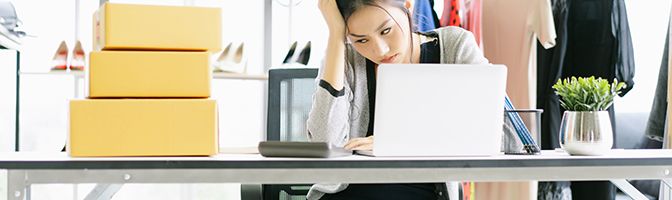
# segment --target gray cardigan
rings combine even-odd
[[[369,104],[366,69],[366,59],[350,46],[346,45],[346,61],[344,86],[337,96],[324,87],[318,86],[313,96],[313,104],[307,120],[308,137],[313,141],[327,142],[333,145],[342,147],[350,138],[365,137],[368,131],[369,117]],[[482,52],[476,43],[474,37],[470,32],[458,27],[445,27],[434,30],[438,35],[441,52],[440,62],[447,64],[487,64],[488,60],[484,57]],[[312,186],[307,196],[308,199],[318,199],[326,193],[334,193],[344,190],[349,184],[337,183],[331,184],[316,184]],[[321,69],[317,81],[322,79]]]

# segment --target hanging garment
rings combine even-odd
[[[467,3],[468,0],[458,0],[457,3],[458,9],[459,9],[457,13],[458,13],[460,22],[460,27],[465,28],[466,28],[467,12],[468,12]]]
[[[670,28],[668,24],[668,34],[666,37],[664,50],[659,71],[658,79],[652,106],[648,120],[645,132],[647,137],[652,140],[660,142],[663,142],[663,138],[664,134],[667,105],[668,78],[669,44],[669,34]]]
[[[414,21],[417,27],[417,31],[422,32],[427,32],[435,29],[436,25],[434,24],[433,15],[433,8],[430,4],[429,0],[415,0],[413,11]]]
[[[560,182],[539,182],[538,187],[538,193],[537,200],[572,200],[572,195],[570,187],[570,182],[566,181],[562,181]]]
[[[492,63],[506,65],[508,69],[507,92],[516,108],[524,109],[536,107],[536,46],[533,41],[537,39],[543,44],[544,48],[554,47],[556,35],[552,12],[549,0],[483,0],[482,20],[483,36],[483,47],[485,55]]]
[[[443,9],[440,20],[440,27],[442,27],[449,26],[451,10],[452,9],[451,4],[451,2],[454,0],[443,0]]]
[[[460,10],[461,12],[461,7],[460,0],[451,0],[450,3],[450,10],[449,17],[448,26],[456,26],[461,27],[461,15]]]
[[[432,13],[432,20],[434,23],[435,28],[440,28],[440,21],[437,13],[435,9],[435,0],[429,0],[430,7],[432,8],[431,15]]]
[[[558,33],[558,44],[555,48],[548,50],[539,49],[538,60],[538,96],[539,108],[544,109],[542,117],[542,149],[549,149],[559,148],[558,132],[562,115],[558,98],[551,87],[558,79],[573,76],[593,76],[605,78],[611,80],[615,78],[628,84],[628,88],[622,91],[621,96],[625,95],[633,87],[634,67],[634,56],[632,52],[632,45],[625,7],[623,0],[588,0],[582,1],[560,0],[553,0],[553,11]]]
[[[646,136],[638,147],[638,149],[662,149],[664,138],[665,124],[667,108],[668,75],[670,27],[668,23],[668,27],[665,44],[658,76],[657,84],[652,105],[646,127],[645,132]],[[660,191],[660,181],[650,180],[630,180],[631,184],[640,191],[645,194],[657,199]]]
[[[544,110],[544,114],[542,114],[541,147],[545,150],[551,150],[559,147],[558,132],[560,125],[560,118],[556,116],[561,115],[559,98],[551,87],[561,78],[562,72],[562,67],[565,66],[565,59],[567,44],[567,28],[568,8],[572,1],[566,0],[552,0],[552,6],[557,36],[556,40],[557,44],[554,48],[548,49],[538,48],[537,92],[537,107]],[[541,47],[543,45],[538,42],[537,46]]]
[[[567,0],[552,0],[551,3],[557,36],[556,41],[556,47],[549,49],[543,49],[541,43],[537,43],[538,48],[537,95],[537,107],[544,110],[542,116],[541,145],[542,149],[550,149],[559,148],[559,141],[557,136],[560,125],[560,120],[548,120],[553,116],[557,116],[561,111],[558,96],[553,92],[552,87],[556,80],[561,78],[561,70],[564,65],[565,51],[567,44],[567,25],[568,9],[571,2]],[[554,182],[539,182],[538,195],[538,200],[558,200],[571,199],[571,190],[569,181],[558,181]],[[554,137],[549,136],[554,135]]]
[[[482,27],[481,21],[482,13],[482,0],[467,0],[464,7],[465,15],[465,20],[463,20],[463,27],[473,33],[475,37],[477,44],[483,49],[482,40],[483,40],[481,31]]]
[[[441,26],[459,26],[470,31],[475,37],[477,43],[479,47],[483,48],[482,41],[482,25],[481,21],[482,15],[482,0],[445,0],[444,3],[443,12],[439,24]]]
[[[559,101],[551,86],[560,78],[575,76],[587,77],[592,76],[600,77],[610,80],[617,78],[628,85],[621,95],[625,95],[633,86],[634,68],[634,58],[626,11],[623,0],[553,0],[553,8],[554,18],[558,25],[559,45],[550,50],[540,50],[539,57],[539,69],[538,94],[539,108],[546,110],[542,116],[542,148],[551,149],[559,147],[558,132],[563,110],[559,105]],[[571,182],[572,195],[573,199],[613,199],[615,195],[615,189],[610,182]],[[613,106],[609,111],[611,118],[615,120]],[[612,128],[616,122],[612,120]],[[616,134],[616,128],[612,130]]]
[[[538,40],[548,48],[553,47],[555,43],[555,28],[549,0],[482,0],[482,47],[486,56],[493,64],[504,64],[508,67],[507,92],[515,107],[520,109],[535,108],[536,68],[536,46],[533,41]],[[480,182],[476,183],[476,199],[489,199],[516,200],[537,199],[537,182],[524,182],[490,183]]]

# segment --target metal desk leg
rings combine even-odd
[[[25,171],[21,170],[7,170],[7,200],[23,200],[25,195],[26,183],[26,175]]]
[[[670,179],[662,179],[661,181],[661,185],[659,195],[659,199],[664,200],[668,200],[672,199],[672,192],[671,194],[672,188],[672,180]]]
[[[83,199],[86,200],[109,200],[120,190],[123,185],[124,184],[97,184],[93,190]]]
[[[6,200],[10,193],[8,189],[8,179],[8,170],[2,169],[0,169],[0,196],[1,194],[0,199],[2,199]],[[2,197],[3,196],[5,197]]]
[[[25,196],[25,200],[32,200],[32,185],[30,184],[26,184],[25,187],[25,193],[24,191],[25,195],[23,196]]]
[[[15,114],[15,151],[18,152],[20,148],[20,129],[19,131],[20,125],[20,114],[19,116],[20,110],[20,51],[16,50],[16,83]]]
[[[80,78],[76,76],[74,78],[74,97],[75,99],[79,99],[81,98],[80,93]]]
[[[659,190],[659,199],[665,200],[669,200],[672,199],[672,183],[670,179],[662,179],[660,184],[661,186]],[[664,138],[663,143],[663,149],[670,149],[669,139],[669,133],[668,129],[670,128],[668,123],[669,121],[670,116],[668,113],[665,118]],[[665,170],[663,175],[669,176],[670,172],[670,170]]]
[[[629,183],[627,180],[623,179],[616,179],[612,180],[609,180],[626,194],[632,198],[636,200],[648,200],[648,198],[642,193]]]

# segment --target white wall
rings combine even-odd
[[[635,83],[634,87],[625,97],[615,99],[615,108],[617,113],[629,113],[648,112],[650,111],[657,82],[667,30],[670,8],[670,0],[643,1],[629,0],[625,0],[626,4],[634,51],[636,72],[634,79]]]

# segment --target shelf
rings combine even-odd
[[[213,74],[213,79],[219,79],[242,80],[268,80],[268,76],[264,74],[263,75],[259,74],[260,75],[241,74],[229,73],[216,72],[214,73]],[[23,75],[70,75],[74,76],[78,78],[83,77],[85,75],[83,71],[49,71],[45,72],[21,72],[18,74]]]
[[[226,73],[220,72],[214,72],[213,75],[213,79],[229,79],[248,80],[268,80],[268,75],[264,74],[253,75],[247,74]]]
[[[38,72],[21,72],[18,74],[23,75],[69,75],[77,77],[77,78],[85,76],[83,71],[78,71],[72,72],[74,71],[67,71],[63,70],[61,71],[56,71]]]

